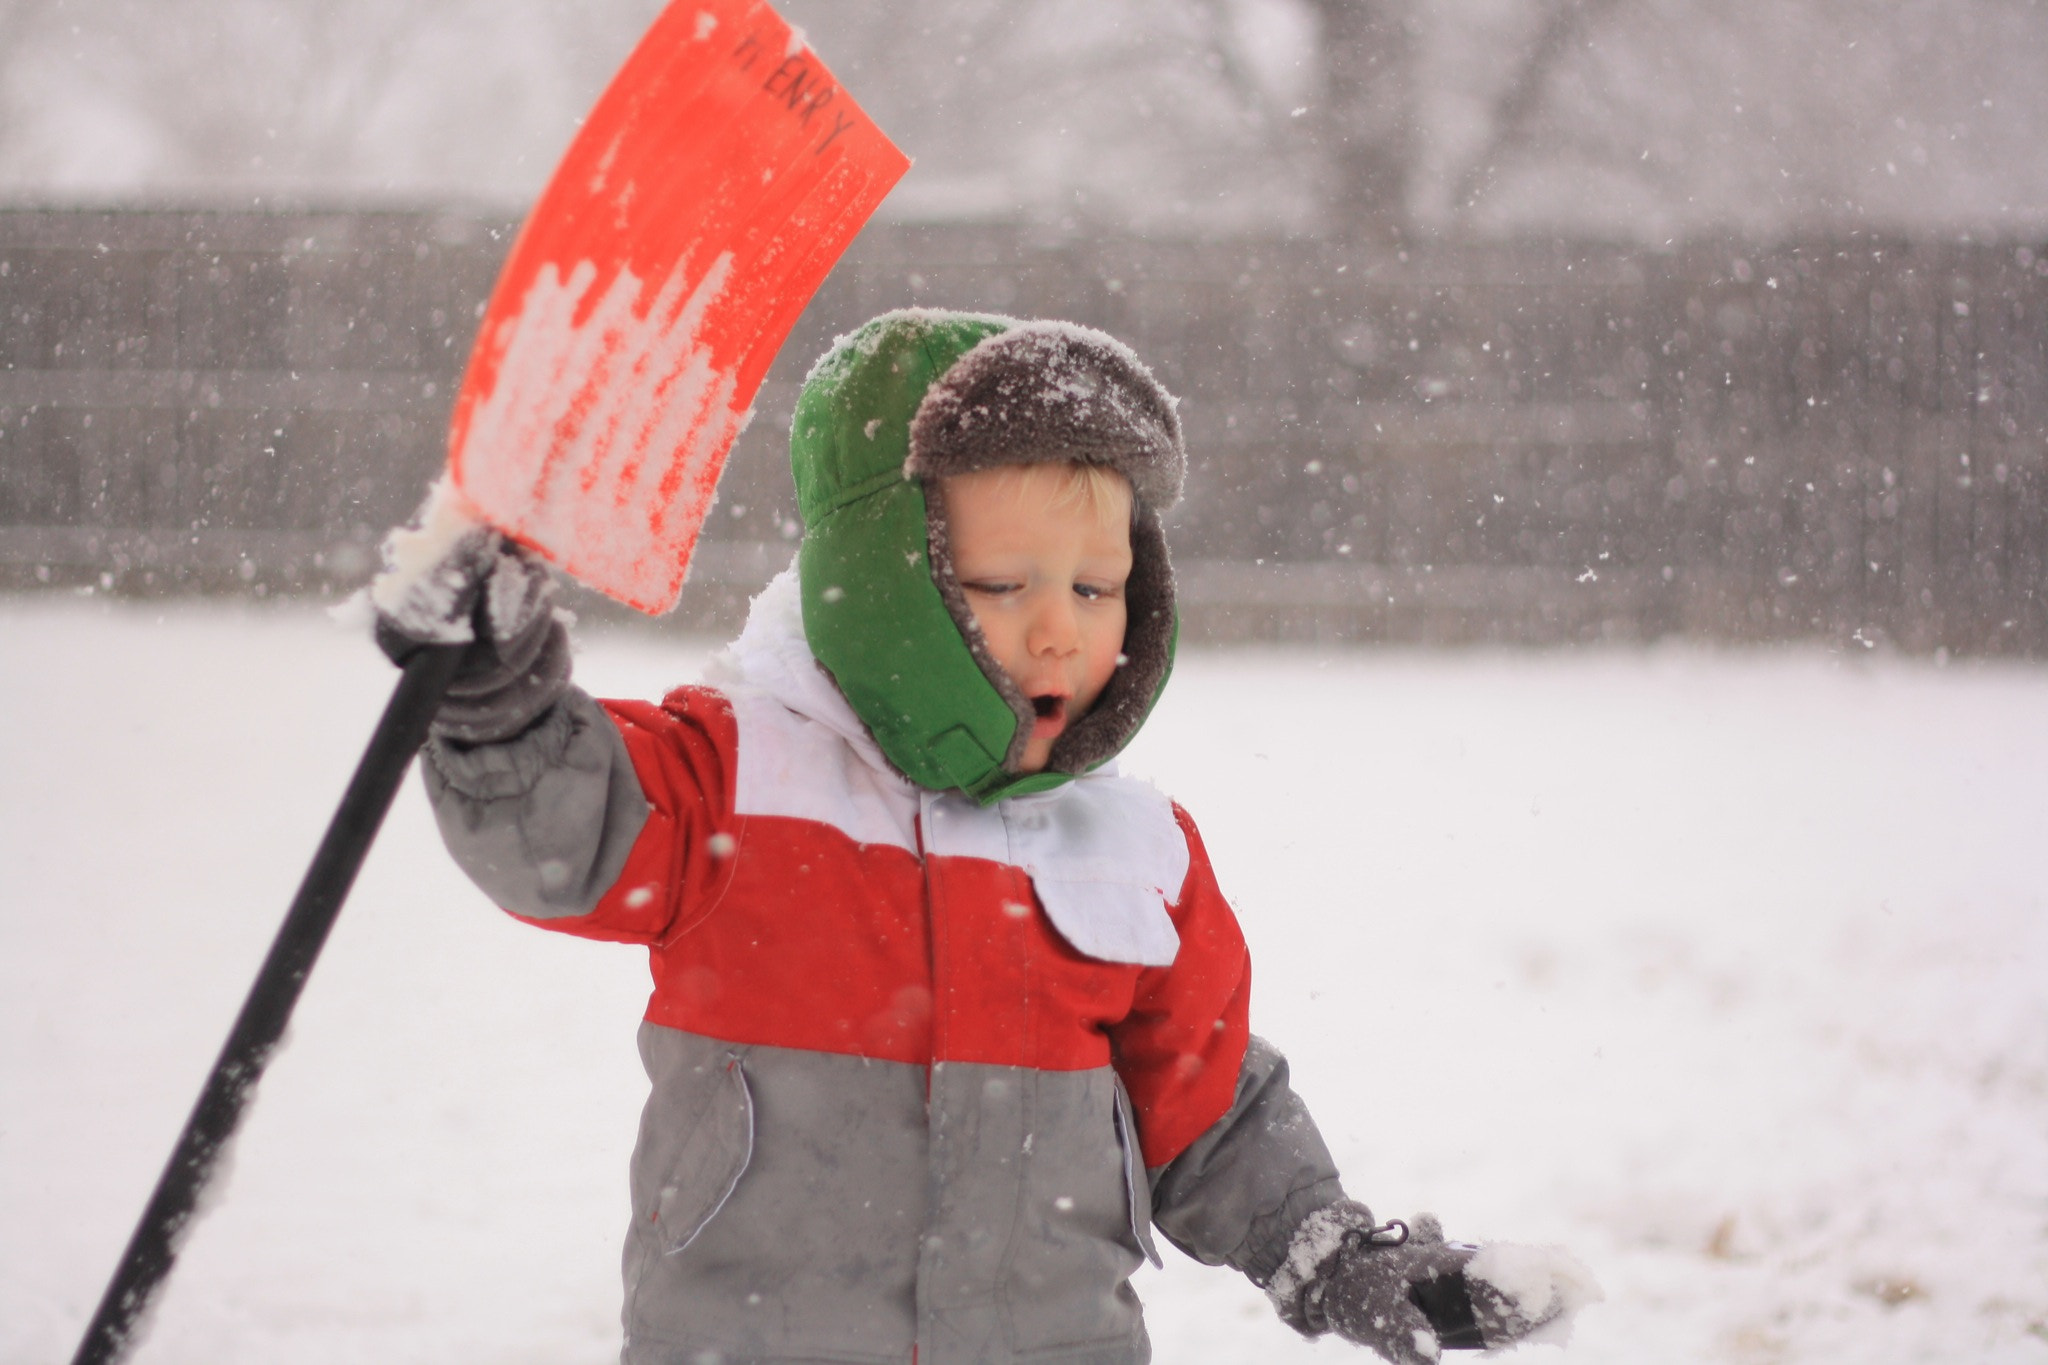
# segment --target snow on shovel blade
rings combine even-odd
[[[492,525],[535,548],[582,582],[651,614],[674,606],[722,467],[776,351],[824,276],[909,164],[790,27],[762,0],[673,0],[599,99],[517,239],[490,300],[451,421],[449,469],[458,489]]]

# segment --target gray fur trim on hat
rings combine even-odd
[[[997,467],[1063,461],[1106,467],[1128,478],[1140,502],[1161,513],[1179,500],[1187,463],[1175,401],[1129,348],[1105,333],[1070,323],[1033,320],[989,337],[968,350],[925,394],[911,422],[905,477],[938,478]]]

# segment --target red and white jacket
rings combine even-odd
[[[1105,771],[991,806],[915,786],[891,768],[804,644],[793,573],[770,587],[705,686],[679,688],[660,703],[594,702],[574,690],[532,729],[504,745],[431,747],[427,781],[450,850],[507,910],[556,931],[646,945],[655,982],[640,1042],[653,1084],[633,1165],[634,1214],[626,1249],[626,1361],[1008,1361],[1139,1362],[1150,1355],[1129,1276],[1151,1248],[1153,1222],[1197,1257],[1268,1277],[1301,1217],[1341,1196],[1326,1149],[1286,1082],[1284,1060],[1248,1033],[1249,965],[1242,937],[1187,814],[1146,784]]]

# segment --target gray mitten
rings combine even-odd
[[[369,596],[376,613],[375,639],[387,655],[402,666],[415,651],[430,645],[465,644],[467,648],[431,729],[435,737],[471,744],[501,741],[521,732],[551,706],[567,687],[571,665],[566,631],[552,608],[555,587],[550,570],[538,557],[477,520],[444,485],[437,485],[411,526],[394,530],[384,544],[385,571],[372,583]]]
[[[1397,1221],[1379,1225],[1366,1207],[1346,1199],[1309,1215],[1292,1239],[1287,1257],[1266,1287],[1283,1318],[1307,1336],[1331,1333],[1369,1348],[1394,1365],[1432,1365],[1445,1348],[1491,1349],[1511,1344],[1554,1324],[1561,1329],[1575,1308],[1599,1298],[1599,1290],[1581,1265],[1560,1250],[1500,1245],[1483,1247],[1445,1241],[1434,1216],[1418,1215],[1412,1228]]]

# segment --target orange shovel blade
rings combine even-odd
[[[516,240],[487,309],[451,421],[449,469],[457,488],[489,521],[592,587],[650,614],[673,607],[725,459],[775,354],[819,283],[909,164],[791,29],[763,0],[672,0],[600,98]]]

